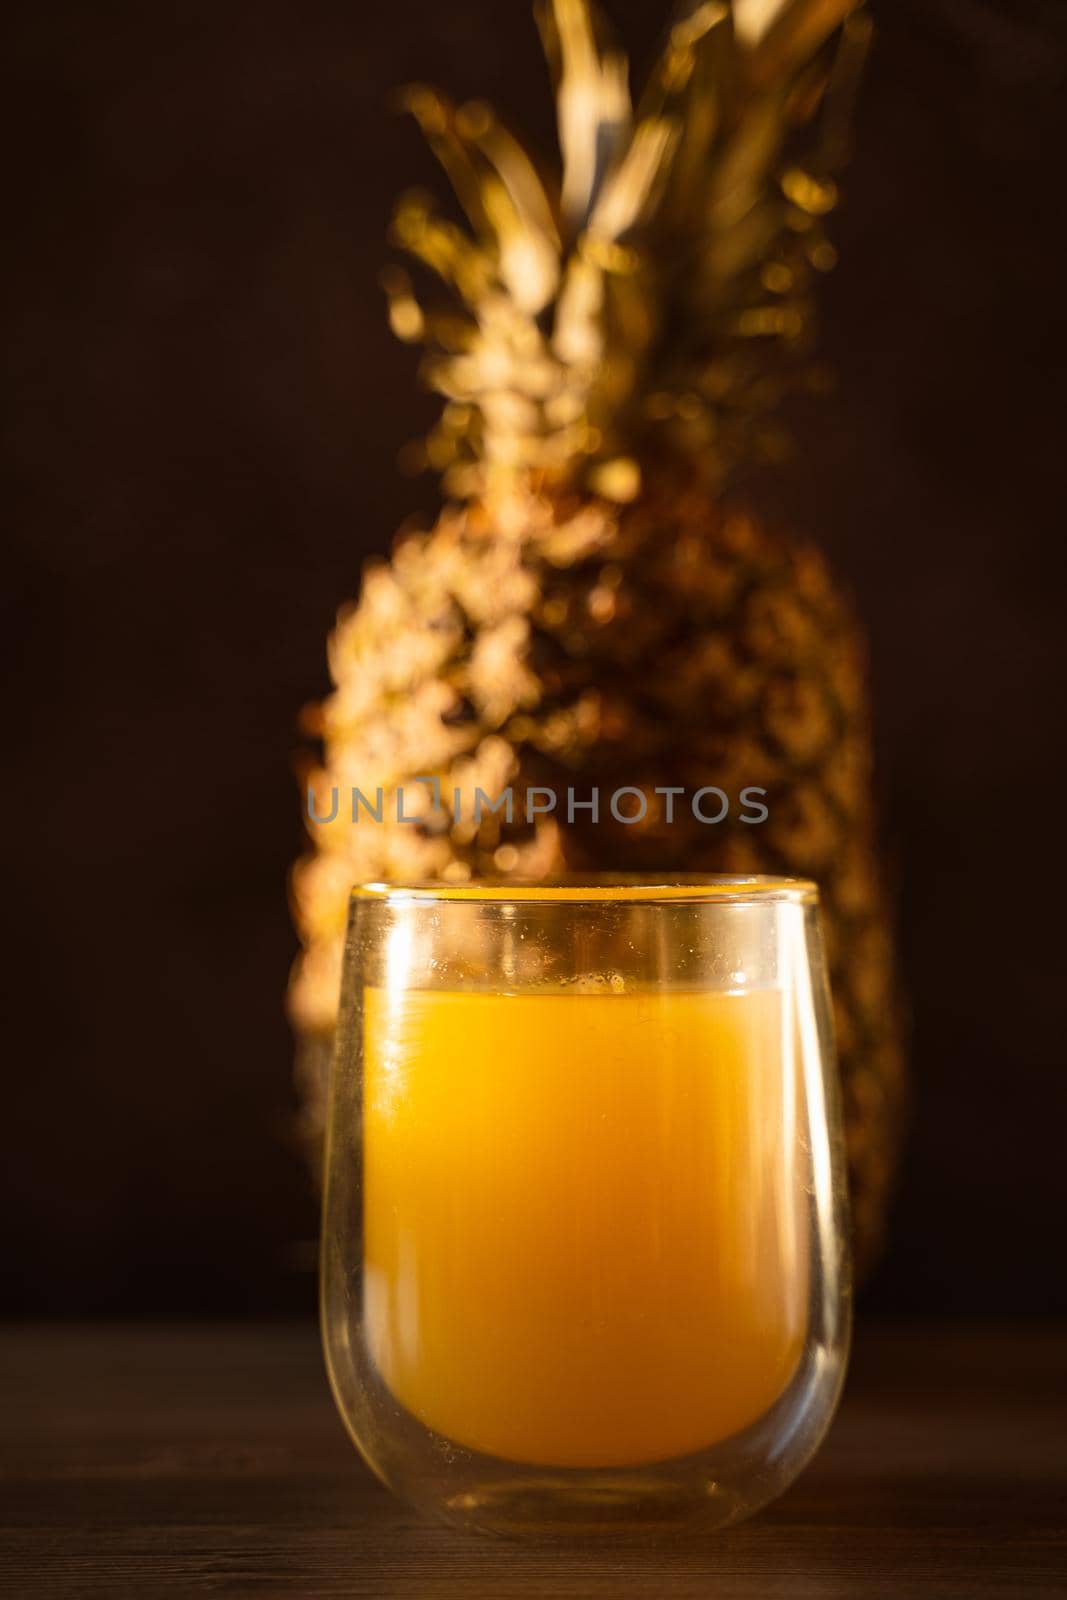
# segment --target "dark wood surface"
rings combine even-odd
[[[328,1396],[314,1331],[309,1325],[68,1325],[9,1327],[0,1334],[4,1412],[0,1450],[0,1587],[13,1597],[223,1595],[486,1600],[654,1597],[658,1600],[815,1600],[922,1595],[925,1600],[1031,1600],[1067,1594],[1067,1329],[928,1324],[860,1329],[844,1405],[820,1456],[785,1497],[750,1522],[696,1544],[645,1550],[540,1549],[472,1538],[422,1523],[375,1482],[347,1442]]]

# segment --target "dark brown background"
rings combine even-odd
[[[336,606],[356,589],[361,559],[433,493],[394,470],[395,452],[430,413],[412,391],[413,357],[387,334],[377,282],[390,199],[399,185],[436,180],[413,130],[386,112],[388,88],[419,76],[495,97],[548,139],[548,101],[526,0],[109,5],[47,0],[20,8],[5,212],[14,234],[9,447],[15,506],[2,639],[14,691],[6,725],[7,1127],[3,1302],[9,1309],[75,1311],[284,1309],[312,1304],[299,1244],[314,1235],[314,1206],[289,1137],[291,1051],[280,1000],[292,949],[284,872],[301,839],[292,757],[298,707],[324,689],[324,639]],[[879,720],[880,786],[914,1015],[915,1118],[891,1247],[868,1301],[879,1308],[1034,1312],[1067,1305],[1062,1263],[1067,1076],[1064,1066],[1060,773],[1064,324],[1060,227],[1067,21],[1063,8],[1036,0],[885,0],[838,237],[843,263],[824,294],[827,351],[841,374],[838,396],[796,422],[804,450],[784,489],[798,521],[823,538],[869,617]],[[651,0],[608,5],[639,57],[646,57],[667,12]]]

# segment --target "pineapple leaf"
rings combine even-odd
[[[689,1],[672,27],[664,54],[641,101],[641,115],[661,114],[669,108],[681,118],[681,133],[664,200],[664,214],[670,223],[684,222],[691,213],[701,185],[705,183],[713,145],[723,124],[735,74],[732,12],[729,6],[711,0]]]
[[[405,196],[398,205],[392,228],[392,236],[401,247],[432,270],[474,311],[478,309],[496,281],[496,269],[492,258],[460,228],[435,216],[423,195],[417,192]]]
[[[820,155],[824,170],[833,171],[843,166],[849,154],[854,106],[874,30],[871,18],[863,11],[850,14],[843,26],[824,96],[820,135]]]
[[[480,103],[462,108],[456,119],[457,132],[471,151],[480,153],[484,169],[480,176],[485,211],[496,232],[501,279],[521,309],[535,315],[553,298],[559,282],[561,244],[551,205],[544,186],[530,157],[487,107]]]
[[[401,91],[399,102],[402,109],[410,112],[418,123],[427,141],[449,179],[461,205],[477,235],[487,242],[493,242],[493,229],[486,213],[480,176],[467,148],[456,132],[455,108],[450,100],[440,92],[422,85],[412,85]]]
[[[462,108],[457,120],[460,130],[470,143],[476,146],[493,166],[508,190],[516,210],[526,227],[543,235],[559,252],[560,240],[555,215],[558,205],[558,192],[550,195],[545,182],[527,151],[490,108],[479,102]]]
[[[815,56],[825,42],[863,0],[783,0],[769,25],[747,53],[746,68],[748,80],[756,87],[764,88],[787,79]]]
[[[681,128],[677,119],[650,117],[639,123],[622,159],[605,180],[589,220],[589,232],[599,238],[615,241],[623,239],[655,205],[680,138]]]
[[[630,136],[632,113],[626,56],[609,42],[606,25],[587,0],[545,0],[536,13],[556,89],[559,135],[563,167],[561,212],[571,234],[578,232],[589,217],[606,174],[622,156]]]
[[[488,107],[476,102],[457,111],[444,95],[419,86],[405,91],[403,105],[412,112],[446,172],[482,246],[494,263],[500,282],[521,310],[536,314],[554,295],[559,279],[559,239],[549,203],[533,165],[516,141],[502,129]],[[484,274],[467,278],[474,293],[465,292],[454,267],[465,256],[455,229],[449,236],[443,223],[409,227],[405,236],[403,211],[394,230],[401,242],[456,285],[470,304],[477,305],[485,292]]]

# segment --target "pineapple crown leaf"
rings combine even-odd
[[[633,482],[633,473],[603,468],[664,446],[718,475],[758,448],[761,415],[777,402],[810,335],[812,278],[835,259],[822,221],[838,197],[831,173],[846,153],[851,102],[871,28],[854,0],[682,0],[661,56],[635,108],[625,59],[591,0],[543,0],[536,14],[555,86],[561,163],[558,177],[546,174],[494,112],[480,101],[458,107],[434,88],[412,86],[402,97],[452,183],[470,231],[439,217],[423,194],[404,195],[394,218],[393,239],[446,283],[453,308],[424,310],[409,276],[394,268],[384,278],[397,335],[427,345],[424,378],[449,401],[425,454],[460,496],[530,473],[553,481]]]
[[[574,230],[590,214],[606,174],[621,158],[630,137],[633,119],[627,57],[615,46],[603,15],[586,0],[545,0],[534,9],[555,87],[562,168],[561,213]]]

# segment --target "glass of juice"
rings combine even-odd
[[[727,1525],[778,1495],[814,1453],[831,1419],[843,1378],[849,1334],[849,1282],[838,1098],[815,886],[802,881],[754,877],[671,880],[603,878],[552,885],[364,886],[353,892],[338,1037],[332,1070],[322,1249],[322,1325],[330,1380],[343,1419],[368,1464],[397,1493],[424,1510],[470,1528],[531,1537],[635,1536]]]

